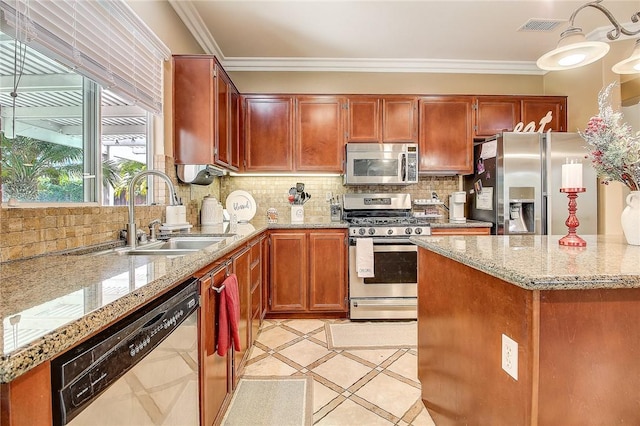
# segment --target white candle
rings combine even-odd
[[[573,163],[569,164],[562,164],[562,183],[561,188],[565,189],[570,188],[582,188],[582,163]]]

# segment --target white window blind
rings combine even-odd
[[[122,0],[0,0],[2,32],[12,34],[4,26],[12,28],[16,39],[58,60],[108,89],[128,99],[133,103],[157,114],[162,112],[162,87],[163,61],[169,59],[170,51]]]

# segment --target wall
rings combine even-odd
[[[351,94],[369,93],[390,94],[508,94],[537,95],[544,94],[543,76],[513,75],[465,74],[407,73],[336,72],[244,72],[232,71],[228,73],[241,93],[311,93],[334,94],[338,93]]]

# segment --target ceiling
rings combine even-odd
[[[450,72],[477,73],[543,74],[534,64],[538,57],[555,46],[572,12],[586,2],[565,0],[557,1],[546,0],[524,1],[509,0],[495,1],[485,0],[463,1],[454,0],[374,1],[322,1],[168,0],[206,53],[217,55],[228,71],[284,71],[289,70]],[[582,28],[589,39],[605,39],[605,32],[613,28],[606,16],[594,8],[590,7],[578,12],[575,25]],[[605,0],[601,3],[628,29],[639,30],[640,24],[631,24],[631,16],[640,10],[640,0],[614,1]],[[564,21],[552,31],[517,31],[531,18]],[[634,41],[628,39],[630,53]]]

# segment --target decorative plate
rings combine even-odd
[[[249,222],[255,215],[257,210],[255,201],[251,194],[242,190],[235,190],[226,198],[226,209],[231,216],[235,214],[238,222]]]

